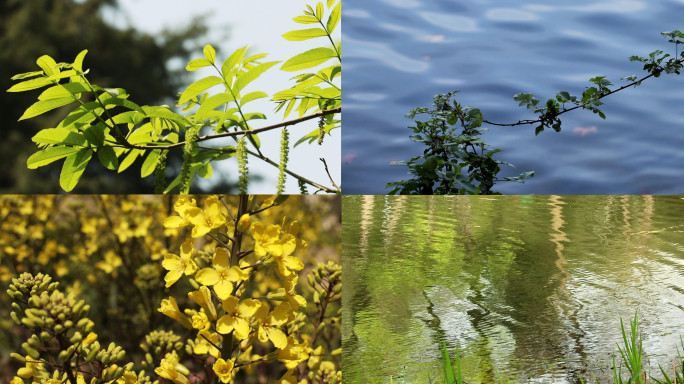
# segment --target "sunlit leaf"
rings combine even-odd
[[[59,144],[63,144],[75,146],[86,146],[86,140],[84,136],[77,132],[68,130],[63,128],[49,128],[39,131],[31,140],[39,144],[47,144],[52,145]]]
[[[96,147],[100,147],[104,146],[105,132],[104,133],[106,126],[101,121],[100,123],[87,127],[83,132],[85,137],[92,146]]]
[[[125,159],[122,161],[118,169],[119,174],[120,173],[122,172],[132,165],[139,155],[144,154],[145,150],[137,149],[132,149]]]
[[[38,101],[28,108],[20,118],[19,121],[37,116],[52,110],[69,104],[75,102],[75,99],[72,97],[61,98],[55,99]]]
[[[50,147],[35,153],[28,158],[27,163],[27,167],[30,169],[35,169],[46,165],[51,163],[55,161],[66,157],[78,151],[80,149],[76,147],[55,146],[57,147]]]
[[[316,16],[318,19],[322,19],[324,15],[324,7],[322,3],[323,2],[318,2],[316,8]]]
[[[280,63],[280,61],[274,61],[261,64],[255,67],[249,71],[245,74],[239,77],[235,82],[232,88],[233,93],[236,94],[240,92],[247,85],[267,70],[276,64]]]
[[[213,65],[212,64],[209,60],[205,59],[197,59],[189,62],[185,69],[188,71],[193,71],[209,66]]]
[[[26,78],[38,76],[43,74],[45,72],[41,71],[32,71],[34,72],[29,72],[15,75],[10,79],[15,80],[24,79]]]
[[[74,69],[80,72],[83,72],[82,65],[85,56],[88,52],[87,48],[78,54],[74,61],[73,66]]]
[[[212,87],[219,84],[223,83],[223,79],[219,77],[215,76],[210,76],[201,79],[193,83],[182,93],[178,104],[182,105],[189,101],[193,97],[197,96],[199,93],[203,92]]]
[[[206,45],[203,50],[206,59],[212,64],[214,64],[216,56],[216,53],[214,48],[210,45]]]
[[[240,99],[241,105],[244,105],[249,102],[258,99],[263,98],[269,96],[265,92],[257,91],[256,92],[252,92],[244,96]]]
[[[223,74],[224,78],[227,78],[235,66],[240,64],[251,45],[248,45],[243,47],[236,50],[231,56],[226,59],[222,65],[221,70]]]
[[[12,86],[7,92],[20,92],[40,88],[49,85],[53,84],[52,81],[48,80],[44,77],[29,80],[18,83]]]
[[[109,146],[99,148],[97,152],[98,157],[102,164],[107,168],[111,170],[117,170],[119,165],[118,163],[118,159],[116,155],[113,147]]]
[[[303,24],[312,24],[317,23],[319,22],[317,18],[310,16],[298,16],[294,18],[293,17],[293,21]]]
[[[141,170],[141,177],[144,178],[148,176],[154,172],[156,165],[157,159],[161,151],[162,150],[152,150],[149,154],[143,163]]]
[[[316,48],[297,55],[293,57],[283,64],[280,70],[287,71],[295,71],[314,67],[332,58],[337,57],[337,53],[333,50],[329,48]]]
[[[320,28],[314,28],[310,29],[292,31],[288,32],[282,35],[283,38],[290,41],[301,41],[323,36],[327,36],[326,31]]]
[[[228,93],[220,93],[209,98],[204,102],[202,104],[195,114],[196,119],[200,119],[208,112],[216,108],[221,105],[234,100],[233,96]]]
[[[44,91],[39,95],[38,100],[46,100],[66,97],[72,95],[76,95],[80,93],[86,92],[90,92],[90,90],[85,83],[67,83],[54,86],[49,88]]]
[[[56,68],[52,68],[56,66],[56,62],[50,56],[46,55],[45,55],[37,59],[37,64],[42,68],[46,75],[51,76],[54,74],[59,73],[59,69]]]
[[[335,8],[334,8],[329,17],[327,22],[327,26],[326,26],[329,34],[332,34],[335,28],[339,22],[341,17],[341,2],[339,2]]]
[[[70,192],[77,184],[86,167],[92,156],[93,150],[88,148],[84,148],[68,156],[65,161],[60,176],[60,185],[66,192]]]

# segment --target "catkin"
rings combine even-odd
[[[284,191],[284,185],[286,177],[286,172],[285,172],[288,160],[289,148],[289,134],[287,128],[283,128],[281,136],[281,152],[279,170],[279,175],[277,187],[277,194],[281,196]]]
[[[160,154],[157,159],[157,162],[155,170],[155,194],[163,194],[166,187],[166,170],[167,152],[169,151],[162,150]]]
[[[322,145],[324,139],[325,133],[324,126],[325,128],[325,116],[321,116],[318,123],[319,130],[318,141],[318,145]]]
[[[300,189],[300,193],[303,195],[307,195],[308,193],[307,187],[305,183],[301,180],[298,180],[298,184]]]
[[[196,146],[196,142],[198,134],[197,130],[195,127],[187,129],[185,138],[186,142],[184,148],[183,159],[183,163],[181,172],[180,189],[180,194],[188,194],[190,189],[191,181],[190,172],[193,154]]]
[[[246,137],[243,136],[238,142],[236,153],[239,169],[239,183],[238,181],[239,193],[241,195],[247,195],[248,179],[248,166],[247,168],[248,160],[248,155],[246,147]]]

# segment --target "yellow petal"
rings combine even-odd
[[[221,334],[227,334],[234,330],[234,318],[228,315],[224,315],[217,321],[216,326],[216,331]]]
[[[254,222],[256,223],[252,223],[250,228],[253,238],[258,241],[262,236],[264,231],[264,226],[263,224],[259,222]]]
[[[236,266],[232,266],[228,271],[227,276],[227,280],[235,282],[248,280],[250,275],[247,271],[240,268]]]
[[[237,312],[238,305],[239,303],[239,299],[233,296],[230,296],[225,299],[221,299],[223,300],[222,306],[224,310],[227,314],[232,314],[236,312]]]
[[[281,325],[285,324],[288,320],[288,314],[291,310],[289,305],[285,302],[281,302],[271,313],[271,318],[270,323],[273,325]]]
[[[261,305],[261,303],[259,300],[251,299],[246,299],[241,302],[239,306],[239,312],[241,317],[245,318],[253,316]]]
[[[304,266],[302,262],[299,258],[290,256],[284,256],[282,259],[285,266],[290,269],[296,270],[300,270],[304,268]]]
[[[183,274],[183,272],[177,269],[173,269],[175,270],[170,270],[165,276],[164,278],[166,282],[166,286],[167,288],[174,284]]]
[[[179,216],[171,216],[164,219],[164,227],[167,228],[176,228],[187,225],[186,221],[183,217]]]
[[[273,343],[276,348],[281,349],[285,348],[287,345],[287,338],[285,334],[280,330],[275,328],[271,328],[268,333],[268,337]]]
[[[182,244],[180,250],[181,256],[180,254],[181,258],[186,259],[192,259],[194,252],[194,243],[192,239],[193,238],[187,238]]]
[[[219,277],[217,271],[212,268],[202,268],[195,276],[195,280],[201,284],[210,286],[215,284],[219,281]]]
[[[241,318],[236,318],[233,320],[235,320],[233,325],[234,329],[234,335],[235,335],[237,339],[242,340],[246,339],[249,335],[249,329],[250,331],[249,323],[245,320]]]
[[[233,290],[233,285],[230,281],[226,280],[221,280],[214,285],[214,290],[219,298],[222,300],[225,300],[229,298]]]
[[[292,254],[296,248],[296,239],[293,235],[289,234],[285,234],[287,235],[284,235],[281,241],[282,242],[283,250],[283,255],[287,256]]]
[[[224,248],[216,248],[213,259],[213,263],[214,267],[219,266],[225,268],[229,268],[230,266],[230,255],[228,251]]]
[[[166,253],[164,256],[164,260],[162,262],[163,267],[167,270],[174,270],[179,269],[181,264],[181,260],[179,256],[170,253]]]

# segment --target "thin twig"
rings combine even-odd
[[[237,131],[211,135],[206,135],[198,138],[196,142],[208,140],[221,137],[238,136],[243,135],[254,134],[300,123],[301,122],[317,118],[327,115],[341,112],[341,107],[322,111],[304,117],[256,129]],[[149,146],[145,145],[139,145],[131,144],[129,148],[142,149],[167,149],[184,146],[185,145],[185,141],[177,143],[161,146],[153,145]]]
[[[294,177],[304,182],[316,187],[325,192],[332,193],[337,193],[337,190],[327,187],[321,185],[303,177],[290,171],[285,168],[285,172]],[[276,167],[280,167],[280,164],[274,162],[266,157],[260,156],[256,153],[249,150],[246,150],[249,154],[261,159],[266,162]]]
[[[332,184],[338,191],[338,192],[342,192],[341,191],[340,187],[336,185],[331,176],[328,170],[327,164],[324,158],[318,158],[323,162],[325,169],[325,170]]]

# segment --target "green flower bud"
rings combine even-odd
[[[145,344],[141,343],[140,346],[140,347],[144,352],[148,352],[148,346]]]
[[[314,270],[313,272],[314,274],[316,283],[320,284],[321,282],[321,276],[318,270]]]
[[[57,315],[58,320],[63,321],[67,318],[66,317],[64,313],[59,313],[58,317]]]
[[[22,312],[21,308],[16,302],[12,302],[11,307],[12,305],[12,308],[15,312],[20,313]]]
[[[90,309],[90,305],[85,305],[81,310],[79,316],[79,318],[87,317],[89,313]]]
[[[105,382],[108,382],[112,380],[113,378],[113,373],[116,372],[111,369],[108,369],[104,371],[104,373],[103,378]]]
[[[11,312],[10,315],[13,320],[17,325],[21,325],[22,323],[15,312]]]
[[[64,327],[67,329],[71,328],[73,326],[73,322],[70,320],[68,320],[64,322]]]
[[[323,330],[325,326],[325,322],[321,322],[318,327],[316,332],[320,334]]]
[[[85,326],[89,321],[89,319],[87,318],[83,318],[78,321],[76,326],[79,328],[84,328]]]
[[[104,356],[99,360],[105,365],[107,365],[111,360],[110,355],[108,354],[103,354]],[[105,378],[105,381],[109,381],[110,380]]]
[[[54,332],[58,334],[62,333],[64,330],[64,329],[63,325],[59,324],[58,324],[53,327]]]
[[[10,299],[14,300],[15,299],[21,297],[21,294],[18,292],[16,292],[16,296],[15,297],[15,293],[12,289],[8,289],[6,292]]]
[[[147,368],[147,363],[146,361],[142,361],[141,364],[142,368],[145,369]]]
[[[85,301],[83,300],[79,300],[73,307],[73,313],[78,315],[83,308],[85,304]]]
[[[329,281],[336,281],[340,278],[341,274],[341,271],[336,271],[329,277]]]
[[[48,287],[48,291],[51,292],[53,291],[58,287],[59,283],[60,282],[55,282],[51,283]]]
[[[309,380],[312,381],[314,380],[315,373],[312,371],[311,370],[308,374]]]
[[[53,327],[54,325],[54,319],[50,318],[52,317],[47,317],[45,320],[46,325],[49,327]]]
[[[96,357],[98,353],[98,349],[92,348],[91,348],[86,357],[86,361],[88,362],[92,362]]]
[[[70,354],[68,350],[63,350],[65,351],[61,351],[58,356],[58,360],[64,363],[65,362],[66,362],[71,354]]]
[[[35,323],[32,319],[25,317],[21,319],[21,323],[25,326],[29,328],[36,328],[36,324]]]
[[[15,360],[21,363],[26,363],[26,361],[24,357],[23,356],[16,353],[10,353],[10,356]]]
[[[193,349],[190,345],[186,345],[185,351],[190,355],[194,354],[193,353]]]
[[[174,344],[174,348],[176,351],[180,351],[183,346],[183,343],[181,342],[177,342]]]
[[[319,293],[319,299],[320,301],[324,301],[326,299],[327,295],[327,291],[323,290],[320,292]]]
[[[151,355],[148,353],[146,353],[145,358],[148,364],[152,364],[153,363],[153,359]]]
[[[160,355],[162,351],[161,347],[159,347],[155,348],[155,352],[154,350],[155,355]]]
[[[116,360],[122,360],[124,357],[126,353],[124,350],[121,350],[116,356]]]
[[[130,362],[124,366],[124,369],[127,371],[132,371],[133,367],[134,367],[134,363],[132,362]]]
[[[314,294],[313,296],[313,300],[315,304],[320,304],[320,299],[318,294]]]
[[[90,346],[90,348],[95,350],[98,351],[101,349],[99,341],[95,340]]]
[[[166,345],[166,350],[171,350],[173,348],[173,344],[170,340]]]
[[[334,293],[337,294],[339,294],[341,291],[342,287],[342,283],[335,285],[334,289]]]
[[[340,308],[337,313],[337,316],[341,316],[342,312],[342,309]]]
[[[89,333],[93,330],[94,326],[94,322],[90,321],[85,325],[84,332]]]
[[[119,367],[115,372],[113,378],[111,379],[116,379],[122,376],[124,372],[124,367]]]
[[[116,346],[114,342],[111,342],[108,347],[107,350],[107,352],[112,352]]]
[[[73,336],[70,338],[70,342],[74,344],[76,344],[82,340],[82,336],[80,332],[75,332]]]
[[[27,341],[30,346],[36,349],[39,349],[40,347],[40,340],[36,338],[32,337],[27,340]],[[33,336],[35,336],[34,334]]]
[[[39,352],[35,349],[34,349],[27,343],[22,343],[22,347],[27,353],[30,356],[34,359],[38,359],[41,357],[40,356]]]

